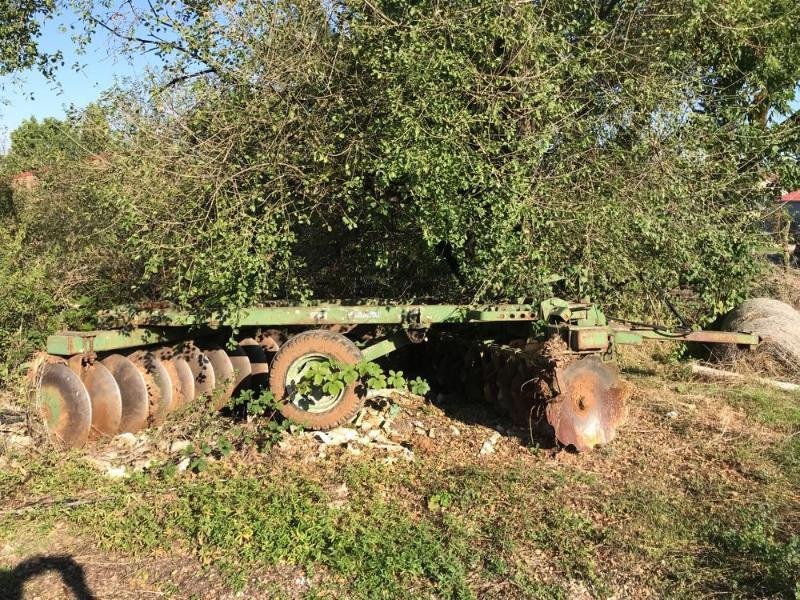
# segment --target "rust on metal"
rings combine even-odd
[[[268,387],[268,382],[269,362],[265,351],[254,338],[245,338],[238,343],[247,356],[250,363],[251,373],[251,378],[250,382],[253,392],[257,395],[262,391]]]
[[[121,415],[119,431],[133,433],[143,430],[147,425],[149,410],[149,404],[147,387],[144,378],[140,372],[129,359],[117,353],[104,358],[101,362],[111,373],[119,387],[121,398]]]
[[[188,365],[194,377],[194,399],[197,400],[203,397],[210,399],[216,386],[216,377],[212,366],[206,354],[191,342],[186,342],[175,349],[184,359]]]
[[[546,412],[548,421],[554,429],[556,437],[560,443],[566,446],[572,445],[579,451],[585,451],[609,442],[616,436],[616,428],[623,421],[625,399],[627,392],[615,369],[594,356],[572,362],[566,369],[556,371],[556,378],[560,393],[547,404]]]
[[[128,358],[140,372],[144,379],[147,388],[149,405],[149,411],[148,422],[155,427],[163,424],[172,402],[173,387],[167,370],[154,353],[142,350],[133,353]]]
[[[51,435],[65,448],[79,448],[85,444],[89,436],[92,420],[92,410],[89,395],[80,378],[63,362],[45,362],[40,367],[40,371],[37,376],[38,394],[42,416]]]
[[[120,389],[111,372],[100,362],[96,361],[92,355],[76,355],[69,359],[68,364],[71,370],[79,376],[89,395],[92,412],[90,436],[94,438],[98,437],[115,435],[119,432],[122,415],[122,402]]]
[[[175,349],[168,347],[164,347],[155,351],[155,355],[165,368],[172,383],[172,399],[169,407],[168,412],[172,412],[193,401],[195,394],[195,389],[194,376],[187,362]]]
[[[213,393],[213,402],[214,408],[218,410],[224,407],[230,399],[235,389],[236,385],[235,371],[232,362],[224,350],[220,348],[208,348],[203,350],[208,359],[215,375],[216,384],[216,388]]]

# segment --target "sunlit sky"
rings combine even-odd
[[[57,72],[56,83],[49,81],[36,70],[30,70],[14,76],[0,77],[0,153],[8,150],[8,135],[24,120],[33,116],[39,119],[47,117],[63,117],[70,106],[83,107],[97,99],[103,91],[113,86],[115,81],[142,76],[150,61],[146,56],[139,55],[130,59],[115,57],[110,50],[110,41],[107,36],[99,35],[83,54],[79,54],[69,31],[61,31],[78,21],[74,15],[67,13],[45,23],[40,41],[40,49],[46,52],[62,51],[65,65]],[[81,66],[77,70],[72,66],[77,63]]]
[[[132,58],[120,58],[110,51],[110,41],[107,36],[99,35],[83,54],[79,54],[68,30],[69,25],[78,23],[76,17],[69,13],[60,15],[45,24],[39,45],[42,50],[51,52],[59,50],[63,53],[65,65],[57,73],[55,84],[33,69],[14,76],[0,77],[0,154],[8,150],[9,134],[24,120],[33,116],[39,119],[47,117],[63,117],[70,106],[83,107],[95,100],[117,81],[137,78],[143,75],[148,66],[155,66],[146,55],[139,55]],[[800,100],[794,102],[794,110],[800,108]],[[76,69],[72,67],[76,62],[81,66]],[[799,87],[797,98],[800,99]]]

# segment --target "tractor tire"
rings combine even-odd
[[[360,351],[351,340],[340,334],[324,330],[311,330],[296,335],[283,344],[273,359],[269,372],[269,388],[279,405],[279,409],[283,416],[309,429],[318,430],[329,430],[351,421],[362,407],[363,399],[360,382],[356,381],[350,384],[340,393],[335,402],[329,409],[319,412],[305,410],[286,398],[287,378],[294,364],[315,356],[322,357],[345,364],[355,364],[361,361],[362,356]]]

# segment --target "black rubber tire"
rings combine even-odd
[[[340,334],[324,330],[311,330],[296,335],[283,344],[275,356],[270,367],[269,378],[269,388],[280,407],[280,412],[287,418],[309,429],[318,430],[330,430],[351,421],[356,415],[363,405],[360,382],[355,382],[346,387],[339,401],[331,408],[325,412],[313,413],[303,410],[289,402],[285,402],[286,379],[290,366],[296,361],[309,354],[320,354],[343,364],[355,364],[361,361],[362,356],[360,351],[351,340]]]

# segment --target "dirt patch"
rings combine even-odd
[[[16,539],[14,543],[0,546],[0,597],[9,600],[35,599],[46,600],[105,598],[132,598],[161,597],[217,599],[224,600],[236,598],[270,599],[279,591],[284,598],[302,598],[314,583],[313,578],[297,567],[287,566],[265,567],[240,590],[233,593],[222,576],[211,566],[201,564],[194,558],[178,550],[165,554],[136,557],[98,550],[91,542],[73,536],[67,527],[58,526],[47,535]]]

